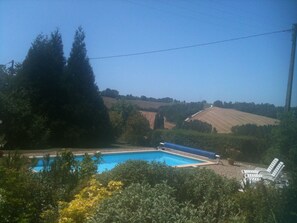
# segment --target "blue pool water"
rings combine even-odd
[[[164,163],[169,166],[177,166],[190,164],[194,164],[203,163],[204,161],[189,158],[178,155],[165,152],[161,151],[149,151],[147,152],[127,152],[123,153],[103,154],[102,157],[102,161],[98,166],[97,172],[101,173],[105,171],[113,169],[116,165],[124,162],[128,160],[142,160],[150,162],[154,162],[152,161]],[[42,170],[43,168],[43,162],[41,158],[33,169],[38,172]],[[83,156],[76,156],[75,160],[81,161],[83,158]],[[54,160],[54,156],[51,160],[52,161]]]

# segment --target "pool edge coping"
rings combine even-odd
[[[150,148],[152,149],[142,150],[136,150],[130,151],[132,150],[116,151],[108,151],[102,152],[99,150],[94,152],[88,153],[87,154],[93,154],[97,153],[106,154],[110,154],[129,153],[150,152],[160,151],[175,155],[178,155],[186,158],[202,161],[201,163],[193,164],[187,164],[172,166],[173,167],[179,168],[194,167],[205,166],[210,165],[214,165],[218,163],[216,162],[215,162],[207,160],[207,157],[199,156],[195,154],[192,154],[184,152],[176,151],[177,150],[172,151],[172,149],[160,149]],[[45,156],[37,155],[39,156],[29,156],[29,158],[41,158]],[[82,156],[86,154],[86,153],[78,153],[74,155],[77,156]],[[53,155],[49,155],[49,157],[55,157],[58,155],[54,154]]]

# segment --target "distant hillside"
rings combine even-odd
[[[159,107],[169,105],[173,104],[172,103],[158,102],[147,101],[139,100],[126,100],[126,99],[124,100],[132,104],[137,106],[140,110],[153,110],[157,111]],[[119,100],[114,98],[102,96],[104,103],[107,108],[111,108],[113,104],[114,104]]]
[[[142,111],[140,111],[144,117],[148,120],[150,124],[150,128],[153,129],[154,125],[155,118],[156,112]],[[167,129],[171,129],[175,127],[175,124],[174,124],[170,122],[166,121],[166,117],[164,123],[164,128]]]
[[[159,108],[160,107],[166,105],[171,105],[172,103],[156,102],[137,100],[125,100],[132,104],[137,106],[144,117],[148,120],[150,124],[150,128],[153,129],[156,112],[150,111],[153,110],[157,111]],[[107,108],[111,108],[118,100],[114,98],[108,97],[103,96],[104,103]],[[165,117],[164,128],[167,129],[171,129],[176,126],[172,123],[165,120],[167,119]],[[142,111],[144,110],[151,110],[149,111]]]
[[[185,121],[195,120],[199,120],[210,124],[216,129],[218,133],[231,133],[231,129],[233,126],[249,124],[255,124],[259,126],[268,125],[277,125],[279,122],[279,120],[262,116],[244,112],[239,111],[232,109],[228,109],[215,107],[211,107],[211,108],[206,109],[197,113],[193,115]]]

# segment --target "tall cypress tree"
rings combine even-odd
[[[154,130],[157,129],[164,129],[164,116],[160,113],[156,113],[154,123]]]
[[[62,86],[61,85],[61,78],[63,74],[65,65],[65,59],[63,53],[63,47],[61,35],[57,30],[51,34],[51,39],[43,35],[39,35],[33,43],[23,63],[23,68],[21,74],[21,79],[22,85],[29,94],[32,105],[36,112],[52,116],[56,116],[61,104],[60,98]]]
[[[86,46],[84,41],[85,35],[81,27],[79,27],[75,34],[74,40],[69,58],[67,62],[66,81],[67,85],[68,97],[69,100],[66,108],[69,114],[68,118],[68,122],[71,123],[71,127],[67,129],[66,136],[69,140],[77,145],[84,146],[91,146],[109,142],[112,138],[111,126],[107,110],[99,93],[99,89],[95,83],[95,79],[93,71],[88,59],[87,54]]]
[[[63,46],[61,34],[57,30],[51,34],[50,38],[40,34],[33,43],[23,63],[21,71],[19,75],[19,87],[25,91],[29,98],[33,113],[47,118],[47,125],[50,129],[50,145],[58,146],[63,137],[61,134],[65,125],[63,111],[63,106],[65,99],[63,96],[66,92],[63,83],[63,79],[66,61],[63,51]]]

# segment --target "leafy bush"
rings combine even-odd
[[[97,173],[97,167],[98,165],[101,161],[101,155],[100,153],[96,153],[92,156],[96,158],[94,159],[91,158],[93,157],[88,154],[86,152],[82,161],[81,161],[79,165],[79,177],[82,181],[82,179],[86,179],[93,175]]]
[[[192,170],[183,169],[179,170],[179,174],[181,174],[184,176],[181,183],[180,181],[176,187],[178,192],[178,196],[180,200],[189,201],[196,205],[201,205],[204,201],[210,202],[217,201],[223,196],[230,196],[236,193],[239,187],[238,183],[234,180],[230,180],[222,177],[216,174],[211,170],[203,168],[197,168]]]
[[[211,133],[212,131],[212,125],[202,121],[198,120],[190,120],[192,121],[187,122],[189,121],[184,121],[181,126],[178,126],[179,128],[184,129],[198,131],[198,132]]]
[[[121,192],[105,200],[98,206],[94,215],[88,222],[168,222],[225,222],[237,215],[239,211],[238,207],[232,199],[226,195],[220,195],[220,200],[217,198],[212,201],[206,199],[198,205],[195,205],[188,202],[179,202],[175,196],[175,188],[171,187],[164,183],[153,186],[146,184],[140,184],[132,184]],[[196,193],[191,196],[195,197]]]
[[[177,175],[174,169],[164,164],[155,162],[151,163],[151,164],[145,161],[135,160],[130,160],[126,162],[118,165],[110,171],[104,172],[98,176],[99,181],[107,184],[109,181],[114,180],[123,182],[124,186],[126,187],[134,183],[147,183],[153,186],[164,181],[174,181]]]
[[[270,223],[281,222],[287,222],[285,221],[281,221],[280,217],[282,214],[283,209],[280,198],[281,196],[281,191],[266,186],[261,183],[259,183],[256,188],[246,190],[244,193],[237,193],[237,202],[241,210],[241,215],[244,216],[245,222],[254,223],[267,223],[272,222]]]
[[[147,184],[142,185],[140,184],[133,184],[120,193],[116,194],[112,197],[103,201],[97,208],[94,217],[90,218],[89,223],[95,223],[104,222],[108,223],[113,222],[125,222],[129,223],[148,222],[177,222],[178,218],[179,218],[178,214],[180,210],[179,207],[179,203],[172,197],[173,189],[165,184],[158,184],[153,187]]]
[[[66,202],[60,202],[60,206],[63,207],[59,212],[59,223],[82,222],[86,221],[86,219],[92,215],[96,206],[103,200],[112,195],[113,192],[120,190],[122,186],[121,182],[114,181],[110,181],[107,187],[104,187],[94,178],[89,181],[87,186],[81,190],[78,194],[76,194],[74,199],[68,203]]]
[[[21,170],[27,171],[36,164],[35,159],[30,159],[27,157],[22,155],[17,151],[10,151],[12,152],[8,152],[8,153],[6,156],[0,157],[0,166],[1,166],[8,169]]]
[[[6,168],[0,165],[0,222],[5,223],[11,223],[28,222],[37,223],[41,221],[39,214],[40,214],[42,210],[47,204],[47,194],[43,185],[35,178],[34,174],[30,171],[23,168],[16,169],[14,168]]]
[[[98,177],[101,182],[107,183],[112,179],[122,181],[126,187],[135,184],[147,184],[153,187],[158,184],[163,183],[174,189],[171,194],[178,203],[182,204],[187,203],[187,205],[183,207],[183,211],[188,211],[192,213],[194,207],[196,211],[194,216],[198,215],[200,220],[193,221],[196,222],[208,222],[210,218],[219,219],[227,219],[239,213],[239,208],[232,197],[237,193],[239,186],[235,180],[228,180],[214,173],[213,171],[202,168],[188,169],[180,168],[173,168],[161,163],[150,163],[143,161],[127,161],[127,162],[119,165],[112,170],[99,175]],[[181,216],[185,217],[182,213]]]

